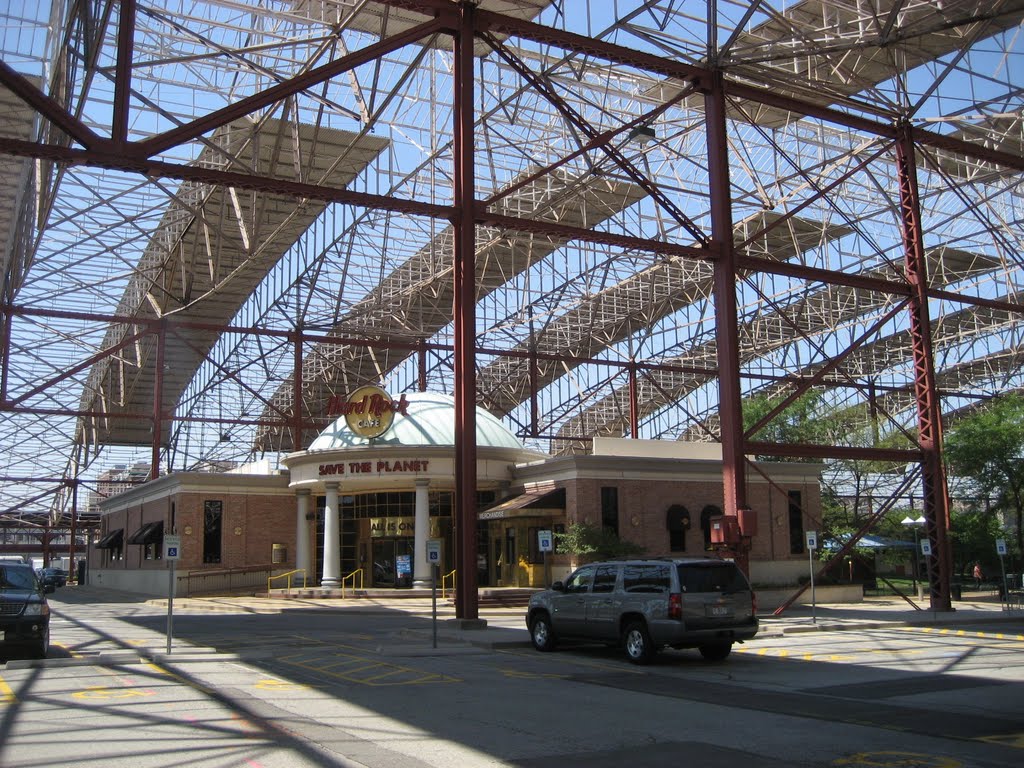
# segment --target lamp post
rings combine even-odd
[[[914,549],[912,565],[912,571],[913,589],[916,596],[917,588],[919,561],[919,537],[920,529],[926,522],[924,517],[916,518],[911,518],[909,515],[900,522],[904,525],[911,527],[914,533]]]

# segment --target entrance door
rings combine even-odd
[[[493,585],[503,585],[503,575],[502,571],[504,559],[502,553],[503,540],[500,536],[493,539],[493,556],[494,570]]]
[[[503,583],[506,586],[517,586],[516,571],[518,562],[517,558],[516,531],[515,527],[506,527],[505,532],[505,543]]]
[[[379,538],[372,541],[372,582],[374,587],[396,587],[398,577],[397,562],[398,556],[407,556],[411,567],[414,544],[413,538]],[[410,579],[406,586],[411,583],[411,572]]]
[[[374,587],[394,587],[396,583],[395,539],[374,539],[372,545],[372,579]]]

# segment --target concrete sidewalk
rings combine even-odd
[[[1024,624],[1024,610],[1018,605],[1011,607],[1001,601],[996,594],[983,593],[964,593],[964,599],[953,602],[953,611],[937,612],[929,609],[927,602],[915,602],[918,608],[899,597],[867,597],[863,602],[855,603],[792,606],[780,616],[768,615],[761,616],[761,636],[771,634],[781,635],[799,632],[836,631],[894,626],[915,626],[954,627],[958,625],[999,622],[1016,622]]]
[[[1024,609],[1018,605],[1010,608],[991,592],[964,593],[964,599],[954,603],[954,611],[932,612],[925,603],[920,611],[900,597],[870,597],[859,603],[807,605],[800,604],[789,607],[782,615],[762,614],[759,638],[777,637],[792,633],[843,631],[900,626],[954,627],[958,625],[1001,622],[1024,624]],[[173,608],[175,614],[228,613],[265,614],[300,611],[353,613],[368,616],[393,616],[403,614],[423,619],[434,617],[434,603],[428,590],[423,593],[386,591],[382,590],[344,599],[337,598],[232,596],[175,598]],[[488,648],[527,646],[530,641],[525,622],[525,609],[521,607],[479,607],[479,623],[456,618],[454,606],[438,594],[436,601],[438,636],[448,642]],[[166,611],[168,601],[95,587],[71,585],[60,589],[56,598],[63,601],[112,604],[121,603],[144,605],[152,609]],[[410,639],[409,633],[402,632],[403,639]]]

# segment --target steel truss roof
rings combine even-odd
[[[84,511],[104,469],[148,461],[164,472],[269,457],[306,445],[326,422],[327,399],[370,381],[396,392],[419,388],[458,391],[455,363],[462,297],[453,279],[459,222],[468,214],[475,225],[477,286],[472,314],[477,399],[541,450],[585,450],[596,433],[668,439],[722,437],[723,399],[808,384],[829,389],[834,405],[864,403],[872,386],[893,430],[916,431],[920,416],[921,316],[905,310],[923,295],[940,411],[1019,387],[1024,146],[1024,1],[746,2],[494,0],[465,16],[448,0],[265,0],[102,0],[7,8],[0,38],[0,231],[2,235],[0,519],[60,523],[73,510]],[[460,28],[472,30],[472,204],[454,181],[469,159],[456,126],[465,85],[452,43]],[[735,260],[735,319],[722,324],[721,253]],[[920,295],[908,263],[917,238],[926,257],[927,284]]]

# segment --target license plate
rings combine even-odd
[[[732,615],[732,609],[728,606],[714,605],[712,606],[706,606],[707,611],[707,615],[717,617],[727,617]]]

